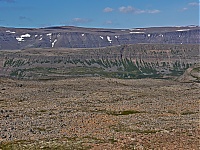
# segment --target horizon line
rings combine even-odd
[[[157,28],[161,27],[159,28],[166,27],[200,27],[199,25],[181,25],[183,26],[177,25],[173,25],[169,26],[171,25],[161,26],[148,26],[140,27],[124,28],[114,28],[108,27],[110,28],[106,27],[93,27],[81,26],[65,25],[53,25],[53,26],[37,27],[22,27],[6,26],[0,26],[0,28],[7,28],[22,29],[44,29],[60,27],[60,28],[64,27],[68,27],[81,28],[86,28],[101,29],[135,29],[139,28],[137,29],[142,28],[152,28],[157,27]]]

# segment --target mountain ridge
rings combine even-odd
[[[140,43],[157,44],[199,44],[200,42],[199,38],[200,28],[199,26],[172,27],[154,27],[142,28],[120,29],[115,29],[93,28],[89,28],[70,26],[53,26],[55,27],[39,28],[14,28],[0,27],[0,50],[5,50],[33,48],[89,48],[104,47],[121,45],[128,44],[136,44]]]

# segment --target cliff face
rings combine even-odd
[[[182,44],[178,45],[168,44],[136,44],[132,45],[125,45],[102,48],[88,48],[82,49],[72,48],[68,49],[64,48],[50,49],[29,49],[17,51],[14,50],[10,51],[0,51],[0,76],[7,76],[16,78],[35,79],[47,79],[65,77],[90,76],[102,76],[106,77],[129,78],[143,78],[147,77],[154,78],[166,78],[178,76],[182,75],[185,70],[194,64],[199,62],[199,45],[195,44]]]
[[[190,27],[161,27],[147,28],[125,29],[100,29],[90,28],[68,27],[54,27],[50,28],[30,29],[4,28],[0,28],[0,50],[13,49],[39,48],[88,48],[103,47],[121,45],[126,44],[149,43],[154,44],[152,43],[167,44],[199,44],[200,42],[199,38],[200,28],[195,26]]]

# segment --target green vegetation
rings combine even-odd
[[[181,115],[187,115],[196,114],[198,112],[186,111],[184,112],[182,112]]]
[[[160,64],[156,63],[145,62],[142,60],[138,60],[134,62],[130,59],[126,58],[124,59],[116,59],[112,60],[106,59],[87,59],[83,61],[79,59],[71,60],[55,60],[52,65],[52,61],[47,60],[39,61],[32,62],[32,64],[37,63],[51,63],[51,67],[37,67],[31,68],[31,66],[25,69],[13,69],[11,73],[10,74],[11,77],[14,77],[20,79],[27,78],[46,79],[63,77],[67,77],[72,76],[70,77],[87,76],[98,76],[114,78],[127,79],[150,78],[162,78],[163,75],[159,73],[156,69],[156,68]],[[14,67],[14,68],[28,64],[30,65],[30,62],[25,62],[25,60],[19,60],[9,59],[4,62],[4,67]],[[189,66],[188,64],[184,64],[185,68],[180,68],[180,63],[176,62],[174,65],[174,68],[170,68],[169,72],[172,72],[168,75],[174,76],[178,76],[182,75],[186,68]],[[71,64],[76,65],[74,66],[58,67],[54,66],[59,63],[62,63],[66,65]],[[163,61],[162,67],[166,67],[170,65],[164,62]]]
[[[141,113],[146,113],[142,111],[130,110],[126,110],[124,111],[111,111],[107,112],[107,114],[112,115],[118,116],[121,115],[127,115]]]
[[[0,144],[0,149],[5,150],[34,150],[38,149],[45,150],[64,150],[62,149],[72,150],[76,149],[77,150],[88,150],[92,148],[89,146],[84,146],[84,139],[77,139],[71,138],[67,138],[65,139],[57,139],[49,141],[49,140],[32,141],[28,141],[22,140],[20,141],[4,142]]]
[[[20,69],[16,70],[15,70],[10,73],[10,76],[13,77],[20,79],[23,79],[21,78],[25,77],[24,72],[24,70]]]
[[[140,133],[146,134],[150,134],[158,132],[160,132],[160,130],[134,130],[135,132]]]
[[[151,44],[135,44],[133,45],[125,45],[113,47],[100,48],[92,49],[83,49],[80,51],[70,52],[63,50],[62,52],[48,51],[41,51],[39,55],[33,51],[28,54],[23,54],[23,52],[13,53],[12,52],[6,53],[1,56],[4,60],[3,67],[8,70],[11,76],[16,78],[23,79],[23,78],[30,79],[40,79],[45,80],[66,77],[93,76],[98,76],[114,78],[127,79],[155,78],[163,78],[164,76],[168,78],[173,78],[182,75],[186,69],[192,65],[189,61],[185,61],[185,56],[183,56],[183,50],[185,54],[190,54],[191,51],[197,51],[199,45],[185,45]],[[172,60],[169,58],[173,58]]]
[[[15,60],[13,59],[15,58],[10,58],[12,59],[7,59],[4,63],[3,67],[12,67],[10,66],[14,67],[18,67],[22,66],[26,64],[26,61],[24,60],[19,59]]]

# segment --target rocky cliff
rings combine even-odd
[[[85,28],[65,26],[64,27],[60,27],[40,28],[36,29],[34,28],[30,29],[24,28],[8,28],[0,27],[0,50],[16,49],[37,48],[88,48],[103,47],[120,45],[127,44],[149,43],[153,44],[157,43],[162,44],[199,44],[200,42],[199,36],[200,30],[199,26],[175,27],[161,27],[145,28],[123,29],[107,29]]]
[[[42,48],[36,49],[35,48],[23,50],[12,50],[10,51],[6,50],[0,51],[0,76],[5,76],[17,78],[34,79],[47,79],[64,77],[91,76],[118,77],[116,78],[143,78],[147,77],[154,78],[169,78],[179,76],[183,74],[183,72],[191,66],[199,62],[199,45],[195,44],[136,44],[132,45],[126,45],[116,46],[101,48],[58,48],[46,49]]]

